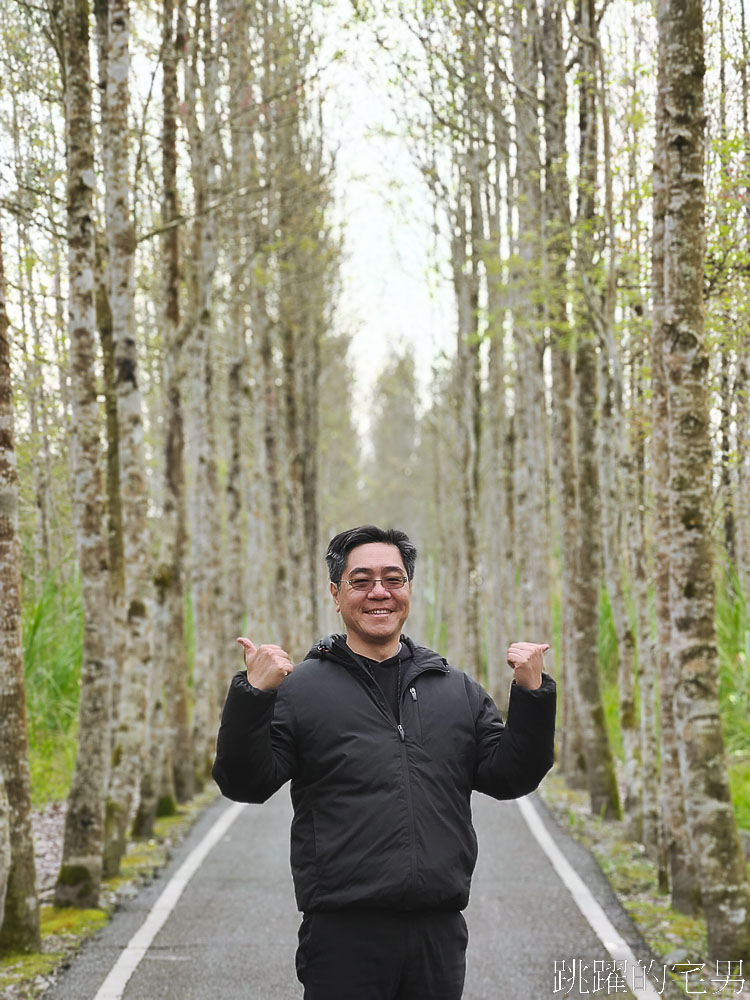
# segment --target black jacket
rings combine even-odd
[[[223,794],[236,801],[263,802],[290,778],[294,815],[291,834],[291,863],[298,906],[303,911],[359,906],[405,909],[461,909],[466,906],[478,847],[469,808],[472,789],[503,800],[532,792],[552,765],[556,687],[548,675],[535,693],[512,684],[507,726],[502,722],[494,702],[479,684],[437,654],[402,637],[413,655],[405,662],[400,695],[400,720],[396,719],[369,671],[349,653],[342,635],[318,642],[275,693],[253,689],[243,670],[233,677],[223,711],[213,775]]]

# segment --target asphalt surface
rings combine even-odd
[[[263,806],[248,806],[203,862],[127,985],[123,1000],[301,1000],[302,992],[293,970],[298,920],[288,863],[290,810],[288,789],[283,789]],[[474,816],[481,849],[466,917],[470,936],[464,1000],[533,1000],[556,997],[577,998],[594,994],[593,963],[610,959],[534,839],[516,805],[474,795]],[[218,799],[198,821],[161,875],[121,904],[111,923],[91,940],[45,995],[43,1000],[93,1000],[103,980],[180,863],[207,832],[228,803]],[[559,829],[537,798],[534,802],[557,843],[639,959],[648,959],[643,944],[590,854]],[[581,978],[571,974],[573,960],[585,967]],[[565,984],[554,975],[565,964]],[[600,981],[599,997],[610,994]]]

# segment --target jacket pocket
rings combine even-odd
[[[409,706],[408,723],[404,726],[406,735],[412,737],[417,743],[423,743],[421,715],[418,690],[414,684],[408,687],[405,697],[405,701]]]

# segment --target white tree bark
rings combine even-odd
[[[2,243],[0,238],[0,762],[9,808],[8,839],[11,845],[10,866],[7,874],[4,915],[0,930],[0,948],[10,951],[40,950],[40,916],[31,825],[31,797],[25,700],[21,607],[20,547],[18,529],[18,476],[14,434],[14,413],[10,361],[9,321],[7,315]]]
[[[79,709],[79,736],[75,767],[68,802],[61,869],[54,889],[57,903],[97,906],[103,865],[105,802],[109,770],[113,671],[108,553],[104,516],[103,455],[96,375],[95,257],[93,224],[94,214],[94,166],[89,47],[89,5],[87,0],[65,0],[66,79],[65,104],[66,121],[68,265],[68,331],[70,347],[70,392],[73,436],[72,463],[75,480],[74,515],[83,604],[84,638]]]
[[[217,657],[229,644],[221,629],[221,542],[213,388],[214,382],[212,341],[214,336],[213,285],[218,259],[215,213],[208,208],[216,183],[218,129],[217,108],[217,54],[214,35],[213,12],[209,0],[201,0],[196,7],[190,55],[186,63],[185,90],[196,218],[193,226],[190,306],[194,322],[190,341],[193,405],[191,425],[194,437],[195,469],[192,504],[195,514],[191,529],[191,575],[194,613],[195,655],[193,685],[194,705],[192,737],[196,785],[200,788],[208,778],[213,760],[218,713]],[[204,67],[204,79],[201,86],[198,73],[199,40]],[[199,99],[203,114],[203,128],[198,115]]]
[[[152,624],[153,604],[148,501],[143,432],[142,398],[135,331],[134,302],[134,265],[135,236],[132,218],[129,167],[129,55],[130,21],[128,0],[109,0],[106,96],[106,108],[103,118],[106,237],[108,253],[109,295],[115,353],[120,472],[125,568],[126,629],[122,689],[113,748],[113,763],[108,794],[105,868],[108,875],[117,872],[124,851],[126,829],[137,800],[139,784],[149,749],[149,716],[151,669],[160,670],[162,664],[152,664]]]
[[[598,222],[595,195],[597,183],[597,131],[594,50],[590,42],[595,30],[594,4],[590,0],[579,0],[577,11],[580,35],[579,57],[581,66],[579,78],[580,169],[578,178],[577,245],[576,261],[579,284],[576,315],[577,335],[575,366],[576,392],[576,440],[579,526],[576,570],[578,578],[575,613],[576,667],[579,717],[586,757],[587,777],[592,813],[620,819],[621,812],[613,757],[607,731],[600,686],[598,656],[598,608],[601,577],[601,507],[597,431],[599,417],[595,339],[596,314],[587,280],[593,269],[594,232]]]
[[[598,368],[601,409],[599,444],[601,480],[602,540],[604,578],[608,592],[617,642],[619,715],[624,757],[621,779],[623,813],[629,837],[640,840],[642,830],[640,753],[640,736],[635,697],[635,639],[629,619],[624,582],[625,550],[622,537],[624,513],[622,470],[625,459],[621,376],[618,348],[614,340],[611,317],[607,317],[605,344],[600,347]]]
[[[520,633],[543,643],[552,631],[550,581],[549,506],[549,484],[547,448],[548,426],[543,375],[544,338],[542,309],[533,290],[534,277],[540,265],[542,244],[540,140],[537,101],[530,96],[537,93],[541,33],[536,2],[531,0],[515,8],[512,27],[512,58],[515,87],[514,100],[516,161],[517,260],[514,294],[514,337],[516,342],[515,429],[517,459],[514,463],[516,566],[520,582]]]
[[[663,52],[658,125],[665,155],[664,304],[660,336],[666,392],[669,457],[669,590],[671,623],[670,652],[675,664],[674,707],[686,818],[697,867],[711,960],[737,961],[750,959],[750,888],[730,795],[719,713],[711,491],[711,444],[703,295],[704,231],[704,196],[703,14],[700,0],[659,0],[659,46]]]
[[[176,799],[182,803],[192,799],[194,792],[193,748],[189,714],[188,671],[185,628],[185,565],[187,546],[187,516],[185,470],[184,401],[185,366],[183,360],[185,334],[190,324],[180,325],[180,251],[179,230],[174,224],[178,217],[177,162],[178,65],[185,45],[184,26],[181,18],[175,26],[174,0],[163,0],[163,125],[162,129],[163,223],[172,225],[162,237],[162,273],[164,304],[163,323],[164,346],[163,377],[165,396],[165,420],[164,501],[161,536],[162,546],[156,578],[158,602],[157,642],[154,651],[164,664],[166,725],[172,777],[163,779],[170,787],[173,783]]]
[[[567,172],[566,116],[568,112],[563,33],[563,4],[558,0],[547,0],[543,11],[542,58],[545,88],[545,184],[543,257],[545,282],[547,289],[546,318],[550,333],[552,388],[552,418],[550,422],[557,506],[559,510],[561,575],[560,584],[561,614],[561,648],[558,653],[560,696],[559,755],[566,781],[572,787],[585,787],[585,760],[575,695],[576,679],[575,609],[579,601],[576,593],[579,583],[576,567],[578,534],[576,461],[574,431],[574,388],[570,349],[572,333],[568,315],[570,292],[567,273],[571,249],[570,193]]]

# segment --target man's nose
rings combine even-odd
[[[381,580],[377,580],[373,582],[373,585],[368,595],[373,595],[380,597],[384,595],[387,596],[389,595],[389,591],[384,587]]]

